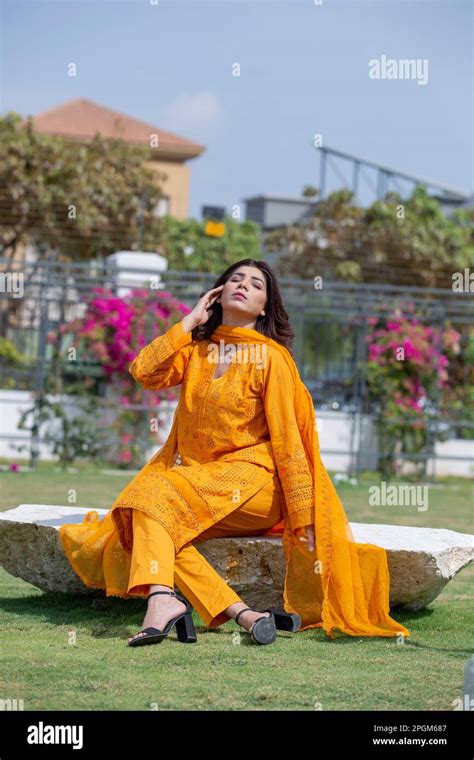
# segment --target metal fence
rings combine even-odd
[[[441,329],[449,325],[463,332],[464,336],[474,323],[474,310],[471,294],[439,289],[325,282],[321,290],[315,289],[313,280],[279,278],[284,301],[296,334],[293,351],[302,378],[313,397],[317,416],[321,419],[327,411],[344,411],[351,417],[351,445],[345,451],[321,448],[323,454],[346,454],[350,456],[350,471],[356,473],[362,468],[361,433],[364,416],[375,419],[376,409],[368,391],[366,372],[368,317],[388,315],[397,308],[413,310],[420,322]],[[16,388],[32,390],[38,398],[44,391],[46,379],[51,369],[53,347],[48,341],[48,334],[56,333],[59,341],[59,326],[82,315],[85,303],[95,287],[105,287],[120,296],[124,288],[138,286],[136,277],[145,276],[142,269],[120,268],[120,275],[103,260],[70,263],[48,260],[16,264],[0,258],[0,274],[3,286],[0,290],[0,335],[13,343],[19,351],[31,360],[27,369],[10,367],[5,357],[0,356],[0,387],[4,388],[7,381]],[[463,437],[474,425],[461,414],[447,414],[439,395],[430,399],[431,410],[425,448],[415,454],[400,453],[399,457],[421,461],[435,458],[434,445],[441,430],[453,437]],[[191,308],[204,291],[212,287],[217,275],[204,272],[168,271],[148,273],[160,279],[160,286]],[[143,414],[142,445],[144,452],[147,445],[146,416],[151,409],[144,403],[138,407]],[[35,431],[31,444],[35,452],[42,437]],[[22,280],[23,294],[15,297],[18,278]],[[468,374],[461,381],[462,391],[468,393]],[[104,438],[104,445],[117,444],[117,438]],[[149,341],[156,335],[150,323]],[[454,457],[472,461],[474,457]],[[1,438],[22,437],[10,434]],[[378,456],[385,456],[382,448]]]

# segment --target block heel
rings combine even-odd
[[[176,624],[176,628],[178,640],[183,643],[193,643],[197,641],[197,637],[193,621],[191,612],[187,612],[181,618],[177,619]]]
[[[264,611],[271,613],[274,616],[276,628],[280,630],[291,632],[296,632],[300,629],[302,620],[300,615],[296,613],[288,613],[283,608],[275,607],[271,607]]]

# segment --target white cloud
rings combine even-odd
[[[172,101],[163,108],[165,121],[169,124],[169,128],[175,130],[184,130],[206,128],[217,126],[221,122],[222,112],[220,105],[216,97],[213,93],[206,91],[202,91],[193,94],[186,92],[179,95]]]

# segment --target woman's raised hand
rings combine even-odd
[[[183,329],[188,333],[196,327],[204,324],[208,321],[212,314],[212,310],[211,307],[220,294],[224,285],[221,285],[206,292],[199,300],[191,312],[182,319]]]
[[[294,532],[296,536],[297,540],[308,544],[308,548],[310,552],[314,551],[315,545],[315,536],[314,525],[308,525],[296,528]]]

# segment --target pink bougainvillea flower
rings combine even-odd
[[[369,346],[369,360],[372,361],[376,360],[384,351],[384,346],[381,345],[376,343],[374,343]]]
[[[367,332],[369,362],[377,363],[380,374],[376,375],[376,392],[386,384],[387,389],[392,387],[392,404],[388,404],[381,414],[387,414],[390,408],[398,410],[400,414],[423,415],[427,399],[436,388],[448,388],[450,383],[448,372],[449,360],[444,351],[456,352],[460,333],[454,330],[441,331],[437,328],[426,326],[412,314],[416,311],[414,303],[409,308],[410,316],[402,315],[399,309],[389,317],[384,327],[380,325],[382,320],[371,320],[372,329]],[[399,362],[396,351],[401,346],[404,350],[405,362]]]

